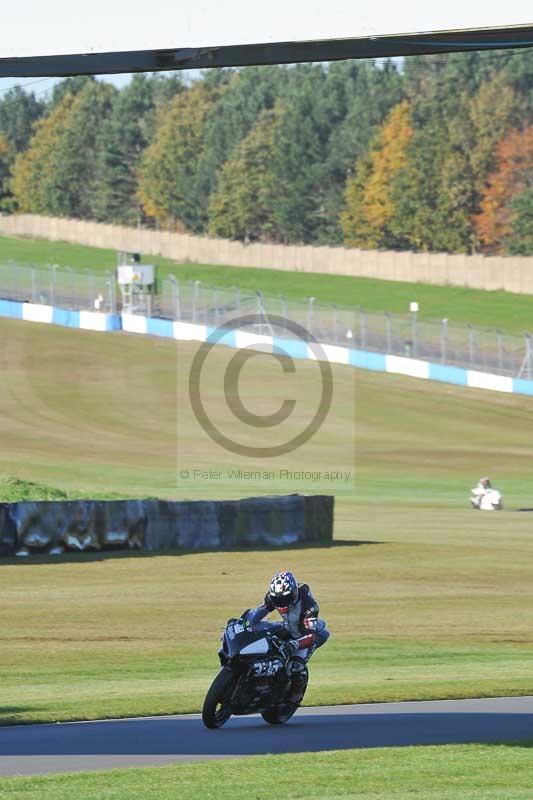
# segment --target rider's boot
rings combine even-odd
[[[288,702],[292,704],[298,704],[302,701],[307,683],[306,662],[303,658],[296,656],[291,659],[288,666],[288,671],[291,678],[291,682],[289,691]]]

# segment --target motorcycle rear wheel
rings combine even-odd
[[[274,725],[278,725],[286,723],[291,718],[301,705],[308,685],[308,673],[306,667],[305,678],[305,683],[302,689],[299,701],[295,703],[285,702],[273,708],[267,709],[263,712],[260,713],[265,722]]]
[[[221,727],[227,722],[231,715],[231,711],[227,702],[227,697],[235,679],[233,673],[228,669],[222,669],[217,675],[207,693],[202,710],[202,719],[205,726],[209,729],[216,729]]]
[[[290,704],[286,703],[281,706],[275,707],[261,712],[261,715],[264,721],[273,725],[280,725],[285,723],[294,715],[300,704]]]

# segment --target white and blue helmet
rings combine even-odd
[[[273,606],[279,609],[288,607],[298,599],[298,584],[294,575],[288,571],[278,573],[271,579],[268,596]]]

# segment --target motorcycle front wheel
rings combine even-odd
[[[227,722],[231,715],[228,700],[235,678],[230,669],[222,669],[215,678],[205,698],[202,711],[202,719],[205,726],[210,729],[220,728]]]

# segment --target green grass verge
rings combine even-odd
[[[145,556],[83,555],[1,563],[2,613],[0,620],[0,718],[5,722],[81,719],[197,710],[217,668],[216,650],[221,626],[228,617],[260,601],[270,574],[285,566],[312,585],[333,635],[327,646],[313,657],[308,704],[533,693],[531,623],[525,610],[532,607],[533,515],[525,513],[480,514],[467,509],[467,490],[480,475],[487,472],[504,492],[507,509],[533,506],[531,478],[533,405],[528,397],[485,392],[333,366],[333,406],[323,427],[306,446],[280,460],[288,468],[356,470],[356,485],[272,478],[232,479],[226,469],[243,465],[243,459],[220,449],[201,431],[189,408],[186,374],[197,345],[117,334],[107,335],[6,320],[0,322],[4,379],[0,388],[0,472],[57,488],[73,496],[115,492],[122,495],[201,499],[303,491],[335,493],[335,542],[333,547]],[[243,402],[255,411],[270,412],[286,394],[279,365],[252,358],[242,376]],[[205,377],[206,402],[217,424],[238,424],[220,397],[220,375],[234,351],[220,347]],[[299,402],[313,402],[316,364],[304,361],[297,363]],[[177,479],[180,468],[220,468],[220,479]],[[356,416],[354,448],[354,375]]]
[[[117,261],[117,252],[113,250],[63,242],[53,242],[42,239],[31,239],[23,237],[10,237],[0,236],[0,260],[5,261],[11,260],[21,264],[31,264],[38,266],[53,264],[64,267],[70,267],[74,269],[91,269],[99,273],[109,270],[115,270]],[[145,261],[156,264],[160,267],[161,273],[165,274],[175,266],[175,261],[156,256],[145,257]]]
[[[181,264],[157,256],[148,256],[145,260],[158,265],[160,278],[171,273],[183,281],[199,280],[208,285],[223,287],[239,287],[243,290],[260,290],[267,294],[296,299],[316,297],[319,302],[354,308],[362,306],[370,311],[387,311],[393,313],[407,314],[410,301],[417,300],[420,306],[420,318],[435,319],[449,318],[450,323],[469,323],[477,327],[495,328],[508,332],[521,333],[525,330],[533,330],[533,297],[500,291],[484,291],[448,286],[439,286],[321,274],[310,274],[301,272],[195,264]],[[0,237],[0,259],[39,265],[52,263],[77,269],[88,268],[98,271],[113,270],[116,265],[116,252],[66,243],[14,238]]]
[[[5,475],[0,475],[0,502],[11,502],[46,500],[61,500],[68,499],[68,494],[61,490],[41,484],[30,481],[21,480],[15,476]]]
[[[124,769],[102,772],[3,779],[0,785],[0,798],[23,800],[99,800],[128,800],[141,797],[146,800],[208,800],[269,800],[273,797],[316,800],[387,800],[413,798],[424,800],[531,800],[533,761],[531,743],[490,746],[474,745],[337,751],[307,754],[269,756],[162,767]]]
[[[30,501],[69,500],[78,499],[87,497],[87,492],[71,490],[65,491],[44,484],[22,479],[12,475],[0,475],[0,502],[6,502],[10,503]],[[127,495],[106,491],[91,492],[91,499],[123,499]]]

